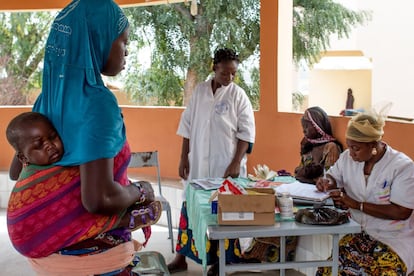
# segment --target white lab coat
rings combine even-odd
[[[414,210],[414,164],[412,160],[404,154],[393,149],[387,145],[387,149],[384,155],[374,166],[366,182],[363,171],[364,166],[364,162],[357,162],[352,160],[348,150],[344,151],[334,165],[329,169],[328,174],[332,175],[336,180],[339,187],[344,187],[347,194],[354,199],[361,202],[368,202],[376,204],[388,204],[391,202]],[[353,219],[362,225],[363,229],[370,235],[376,239],[388,245],[400,256],[407,266],[409,272],[414,271],[414,260],[412,252],[414,248],[414,211],[408,219],[403,221],[389,220],[374,217],[354,209],[350,209],[351,213]]]
[[[218,88],[213,96],[211,84],[212,80],[208,80],[197,85],[188,105],[182,114],[177,134],[185,138],[189,138],[190,146],[189,158],[190,166],[190,170],[188,180],[199,178],[212,177],[223,177],[226,169],[235,155],[238,139],[254,144],[255,136],[255,124],[252,106],[244,90],[234,83]],[[245,155],[241,163],[240,176],[246,177],[247,173],[246,164],[247,159]]]

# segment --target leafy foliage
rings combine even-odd
[[[259,39],[260,27],[259,0],[201,0],[198,4],[198,15],[192,15],[188,4],[182,3],[124,9],[131,22],[131,30],[136,30],[131,35],[131,41],[137,41],[136,46],[152,48],[150,69],[137,66],[131,66],[138,71],[127,75],[127,90],[138,102],[142,102],[143,98],[137,95],[146,95],[147,99],[158,99],[157,105],[171,104],[180,105],[185,104],[196,84],[206,79],[211,72],[212,58],[215,49],[223,47],[233,48],[238,52],[241,62],[254,55],[259,55]],[[252,74],[251,81],[252,85],[246,84],[242,71],[236,81],[254,98],[258,99],[258,86],[259,78],[258,74]],[[135,56],[132,63],[138,62]],[[257,67],[251,69],[258,71]],[[184,89],[184,99],[182,93]],[[258,100],[253,101],[258,104]]]
[[[120,77],[126,84],[126,89],[131,97],[139,105],[184,105],[188,100],[195,85],[204,80],[211,74],[212,57],[215,49],[223,47],[233,48],[238,52],[242,62],[259,58],[260,11],[260,0],[198,0],[198,12],[195,16],[190,13],[189,2],[144,7],[124,8],[130,20],[131,44],[129,48],[130,53],[127,69]],[[40,65],[43,58],[45,42],[54,14],[49,12],[19,13],[7,13],[0,13],[0,104],[27,104],[26,92],[41,85],[41,70]],[[330,0],[293,0],[293,56],[295,62],[305,59],[310,65],[318,59],[320,52],[326,50],[329,45],[329,35],[337,34],[339,38],[348,36],[352,27],[369,19],[369,12],[354,12]],[[259,103],[259,68],[251,66],[252,62],[244,62],[240,68],[236,81],[246,92],[257,110]],[[149,67],[141,64],[143,51],[149,58]],[[143,49],[151,49],[148,53]]]
[[[360,25],[371,19],[371,15],[369,11],[353,11],[332,0],[293,0],[293,59],[297,65],[303,58],[310,66],[318,61],[321,52],[325,51],[329,46],[330,35],[335,34],[340,38],[348,38],[353,27]]]
[[[52,14],[45,12],[41,12],[33,13],[23,12],[21,13],[0,13],[0,63],[2,70],[0,73],[0,104],[26,104],[26,92],[30,89],[40,87],[41,79],[41,72],[39,69],[39,65],[43,58],[45,41],[52,18]]]
[[[295,91],[297,92],[292,93],[292,106],[294,111],[299,111],[305,100],[305,96],[299,91]]]

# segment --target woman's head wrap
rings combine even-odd
[[[321,107],[315,106],[316,107],[311,107],[305,110],[302,120],[308,120],[319,134],[320,134],[320,138],[313,139],[306,137],[305,138],[307,141],[313,144],[318,144],[330,142],[336,140],[332,134],[332,130],[328,115],[326,113]]]
[[[384,133],[383,128],[385,125],[385,116],[378,114],[374,111],[368,113],[361,113],[356,115],[348,121],[348,126],[346,132],[346,138],[354,141],[366,143],[370,142],[379,141],[381,140]]]
[[[65,151],[59,165],[77,165],[103,158],[113,158],[121,149],[126,141],[125,128],[121,112],[116,98],[103,82],[101,75],[103,68],[107,61],[113,42],[128,28],[128,21],[121,8],[112,0],[74,0],[59,13],[52,24],[45,51],[42,88],[42,92],[34,104],[33,111],[39,112],[47,116],[51,120],[62,139]]]

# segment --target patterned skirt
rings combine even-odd
[[[373,238],[363,231],[362,233],[352,234],[345,235],[339,242],[339,262],[338,275],[370,275],[393,276],[404,276],[407,272],[407,267],[400,257],[388,246]],[[316,276],[332,275],[330,267],[319,267],[316,273]]]
[[[176,248],[176,250],[178,253],[188,257],[201,265],[202,262],[199,258],[199,253],[195,247],[194,238],[193,240],[192,230],[188,228],[188,218],[187,211],[186,202],[183,202],[181,210],[180,222],[178,232],[178,238]],[[238,263],[242,261],[241,256],[240,244],[238,239],[225,239],[225,245],[226,261],[229,263]],[[218,241],[212,241],[208,240],[206,245],[207,261],[207,265],[211,265],[219,261],[219,257]]]
[[[262,262],[280,262],[280,237],[259,237],[253,238],[250,245],[243,254],[243,259],[251,259]],[[296,249],[298,241],[298,236],[287,236],[285,240],[285,261],[294,261],[295,257]]]

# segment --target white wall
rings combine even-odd
[[[310,89],[308,106],[319,106],[325,110],[329,115],[339,115],[341,111],[345,109],[346,105],[347,93],[348,88],[352,88],[355,99],[354,105],[354,109],[368,109],[371,105],[371,70],[314,70],[311,71],[309,81],[309,91]]]
[[[414,99],[414,71],[412,67],[414,63],[414,36],[412,35],[414,26],[414,18],[413,14],[414,6],[414,2],[409,0],[380,1],[372,0],[341,0],[340,2],[349,7],[372,11],[372,20],[362,27],[358,27],[353,33],[350,39],[339,41],[332,41],[331,48],[335,50],[359,50],[363,51],[364,55],[371,58],[373,66],[372,71],[372,104],[391,101],[393,105],[389,115],[414,118],[414,109],[412,103]]]
[[[14,186],[15,181],[10,180],[8,172],[4,171],[0,171],[0,208],[7,208],[9,197],[12,190]]]
[[[280,38],[278,41],[278,60],[277,64],[278,68],[277,89],[283,92],[278,94],[278,110],[284,112],[291,112],[292,100],[291,94],[292,88],[292,74],[293,70],[292,57],[292,31],[291,31],[293,16],[292,12],[283,12],[292,10],[293,2],[292,0],[284,0],[279,2],[279,8],[282,12],[279,13],[278,22],[278,34]]]
[[[414,71],[412,67],[414,63],[414,37],[412,33],[414,26],[414,1],[408,0],[383,1],[369,0],[336,0],[347,7],[356,10],[370,10],[373,18],[362,26],[356,27],[348,39],[339,40],[333,35],[330,42],[330,51],[362,51],[365,57],[371,59],[372,78],[371,82],[370,101],[372,106],[380,106],[390,101],[394,104],[388,115],[410,118],[414,118],[414,110],[412,102],[414,101]],[[292,69],[284,61],[286,52],[292,48],[291,44],[287,42],[286,35],[287,30],[283,30],[287,24],[279,25],[279,67],[278,86],[279,111],[285,111],[289,112],[293,109],[284,106],[289,104],[286,98],[291,96],[292,91],[297,89],[297,72],[290,75],[295,83],[290,87],[284,83],[286,74]],[[291,6],[287,7],[283,1],[279,1],[279,12],[283,19],[288,21],[288,17],[283,15],[291,12]],[[312,101],[312,93],[319,92],[308,90],[311,105],[329,106],[330,101]],[[327,113],[331,115],[337,115],[337,106],[329,108],[336,111]],[[344,87],[349,86],[345,82]],[[354,88],[354,93],[358,93]]]

